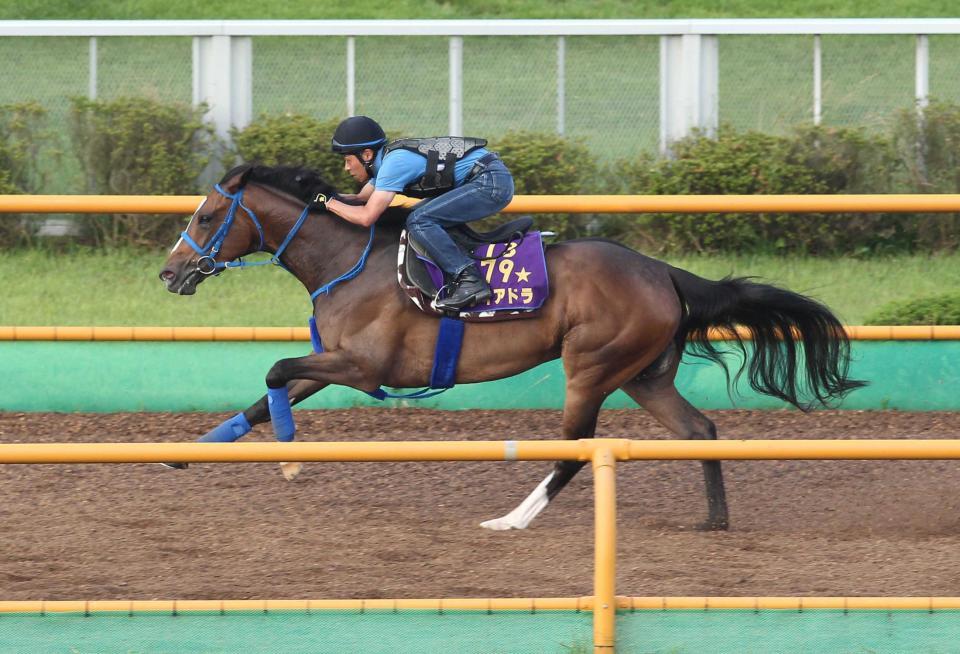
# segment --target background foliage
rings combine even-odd
[[[36,102],[0,105],[0,194],[28,194],[40,192],[44,185],[45,175],[40,164],[41,153],[51,147],[50,134],[46,127],[47,112]],[[25,216],[13,215],[0,219],[0,243],[16,246],[33,244],[38,222]]]
[[[195,194],[200,192],[200,176],[219,148],[211,127],[202,120],[207,108],[140,98],[121,98],[110,102],[75,98],[72,104],[70,129],[74,151],[85,171],[84,192],[91,194],[117,194],[150,195]],[[154,216],[113,214],[106,216],[91,216],[85,222],[84,236],[92,243],[102,246],[154,245],[171,242],[180,225]]]
[[[344,170],[342,157],[332,152],[330,146],[332,136],[341,118],[333,118],[323,121],[304,115],[287,113],[279,115],[262,115],[255,121],[242,130],[233,130],[232,135],[234,152],[238,161],[271,165],[290,165],[305,166],[319,171],[324,178],[343,192],[353,192],[356,183]]]
[[[513,131],[489,142],[488,148],[498,152],[513,175],[516,194],[547,195],[592,193],[591,184],[595,187],[598,170],[596,158],[582,142],[565,138],[553,133],[540,133]],[[543,214],[535,216],[538,229],[556,232],[559,238],[567,239],[585,235],[589,218],[576,214]]]
[[[884,305],[867,316],[864,324],[871,325],[960,325],[960,292],[953,291],[948,293],[894,301]]]
[[[251,19],[434,18],[704,18],[837,17],[841,18],[906,16],[913,17],[939,17],[956,15],[956,6],[953,0],[807,0],[802,3],[783,2],[779,0],[726,0],[719,2],[699,0],[567,0],[558,3],[545,0],[406,0],[377,4],[344,3],[339,0],[286,0],[282,2],[266,3],[261,0],[212,0],[201,4],[188,0],[53,0],[0,0],[0,19]]]
[[[934,102],[919,119],[915,111],[900,111],[890,119],[888,131],[802,126],[785,137],[723,127],[714,139],[699,134],[675,143],[671,159],[640,151],[632,158],[605,164],[582,141],[547,132],[508,132],[490,142],[514,174],[517,194],[635,193],[640,194],[807,194],[960,192],[960,105]],[[270,165],[303,165],[313,168],[346,192],[356,187],[327,145],[340,118],[322,120],[299,114],[262,115],[246,128],[232,132],[232,150],[225,151],[203,119],[204,109],[136,97],[97,102],[75,97],[70,117],[72,150],[85,172],[81,192],[95,194],[198,194],[236,161],[256,161]],[[766,253],[859,256],[900,253],[954,251],[960,242],[955,215],[873,214],[789,215],[785,214],[595,215],[537,215],[537,226],[566,238],[593,236],[613,238],[650,253]],[[0,191],[43,192],[44,174],[37,155],[46,147],[43,108],[34,103],[0,107]],[[103,247],[167,245],[180,229],[179,222],[149,216],[117,215],[82,218],[82,241]],[[9,246],[33,243],[36,220],[4,220],[4,242]]]

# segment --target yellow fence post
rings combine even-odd
[[[616,460],[611,447],[602,446],[595,449],[592,458],[595,488],[595,551],[594,608],[594,654],[608,654],[615,652],[615,629],[616,607],[615,584],[616,562],[616,490],[615,486]]]

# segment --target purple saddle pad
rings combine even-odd
[[[493,296],[490,301],[470,308],[469,312],[533,310],[540,308],[549,295],[549,287],[542,241],[540,231],[530,231],[521,241],[484,245],[476,248],[473,253],[480,271],[493,290]],[[432,261],[422,259],[434,284],[439,288],[444,285],[443,273]]]

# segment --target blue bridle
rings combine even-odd
[[[236,261],[219,262],[215,259],[235,220],[238,208],[242,208],[251,219],[258,232],[259,240],[257,251],[262,251],[264,244],[264,234],[262,226],[253,211],[242,203],[244,188],[231,195],[218,184],[214,184],[215,190],[232,201],[224,221],[208,242],[202,247],[193,240],[186,231],[181,232],[181,237],[200,257],[197,262],[197,271],[204,275],[216,274],[223,269],[273,264],[287,269],[280,260],[282,254],[299,231],[309,215],[309,203],[304,209],[294,225],[270,259],[265,261],[245,262],[240,259]],[[354,278],[362,272],[372,247],[375,231],[372,225],[368,242],[358,262],[348,271],[311,293],[311,300],[315,300],[320,294],[329,294],[333,287],[340,283]]]

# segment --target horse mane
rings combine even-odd
[[[251,182],[267,186],[292,196],[305,204],[310,204],[319,194],[340,199],[337,189],[325,181],[317,170],[300,166],[267,166],[255,163],[242,163],[226,173],[220,183],[221,185],[240,174],[240,188]],[[382,215],[376,224],[402,226],[410,210],[401,207],[390,207]],[[348,200],[341,200],[349,204],[359,204],[361,203]]]

